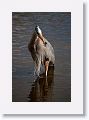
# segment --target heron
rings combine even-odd
[[[45,71],[45,76],[47,77],[48,70],[49,66],[54,66],[55,59],[54,50],[52,46],[48,41],[43,35],[42,31],[38,25],[36,25],[31,39],[28,45],[28,48],[30,52],[34,62],[34,74],[40,77],[41,67],[42,65]]]

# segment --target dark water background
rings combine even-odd
[[[28,12],[24,12],[20,13],[13,12],[12,15],[12,101],[15,102],[35,102],[39,101],[52,102],[70,102],[71,100],[71,13],[63,12],[54,12],[50,13],[50,12],[45,13],[37,12],[32,13]],[[44,72],[42,75],[43,77],[39,79],[34,78],[33,75],[34,67],[32,59],[29,51],[28,50],[28,44],[31,38],[33,32],[36,25],[39,25],[42,30],[44,35],[54,48],[55,54],[56,59],[54,68],[49,68],[48,78],[46,79],[44,76]]]

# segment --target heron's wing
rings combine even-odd
[[[51,44],[46,40],[47,45],[46,43],[45,55],[47,59],[48,57],[50,61],[52,61],[53,64],[55,60],[54,50]]]

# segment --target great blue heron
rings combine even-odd
[[[47,78],[47,74],[49,65],[54,65],[55,60],[54,51],[52,45],[48,42],[46,38],[44,37],[43,36],[42,32],[38,25],[35,27],[35,30],[32,36],[30,43],[28,45],[29,50],[31,53],[31,55],[33,59],[35,66],[35,68],[34,73],[38,76],[39,76],[41,67],[41,65],[44,66],[45,70],[45,74]]]

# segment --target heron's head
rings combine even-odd
[[[36,24],[35,31],[36,33],[41,35],[42,33],[42,32],[39,26],[37,25]]]

